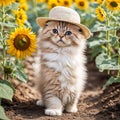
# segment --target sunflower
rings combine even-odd
[[[98,19],[103,22],[104,21],[106,17],[106,13],[102,7],[101,9],[100,5],[96,10],[96,14]]]
[[[24,11],[28,10],[28,8],[27,1],[25,0],[15,0],[15,2],[19,3],[19,8],[24,10]]]
[[[19,8],[24,10],[24,11],[28,10],[28,6],[26,2],[22,3],[20,3]]]
[[[7,41],[8,48],[7,52],[11,55],[15,56],[20,59],[24,58],[31,55],[34,51],[35,53],[36,47],[36,38],[35,34],[30,31],[30,29],[21,27],[22,28],[16,28],[14,32],[11,33],[8,40]]]
[[[41,0],[36,0],[36,2],[40,2],[40,3],[45,1]]]
[[[16,0],[0,0],[0,5],[6,6],[10,4]]]
[[[49,1],[47,0],[36,0],[36,2],[38,2],[43,3],[43,2],[47,3]]]
[[[97,0],[97,3],[102,4],[104,3],[104,0]]]
[[[51,9],[54,7],[59,5],[58,1],[56,0],[49,0],[48,3],[48,8]]]
[[[61,6],[70,7],[71,7],[73,1],[71,0],[58,0]]]
[[[77,8],[82,9],[80,10],[84,10],[88,8],[88,1],[86,0],[75,0],[75,1]]]
[[[120,10],[120,1],[118,0],[106,0],[106,5],[107,9],[108,9],[112,11]]]
[[[22,3],[26,2],[26,0],[14,0],[17,2]]]
[[[16,17],[16,21],[18,25],[23,26],[26,20],[27,20],[27,16],[24,10],[22,9],[18,9],[20,10],[14,11]]]

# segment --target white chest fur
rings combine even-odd
[[[77,49],[73,47],[69,47],[71,48],[65,48],[55,49],[55,52],[51,53],[44,53],[43,51],[42,55],[43,59],[47,60],[47,62],[45,64],[49,67],[54,69],[56,73],[57,72],[60,72],[61,74],[58,79],[61,83],[61,88],[67,88],[72,91],[74,91],[75,88],[80,88],[84,83],[84,79],[86,79],[85,69],[84,64],[86,60],[85,57],[79,48]]]

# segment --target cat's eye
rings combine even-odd
[[[52,31],[55,35],[56,33],[57,35],[58,31],[57,29],[53,29]]]
[[[65,35],[71,35],[73,33],[70,31],[66,31]]]
[[[78,29],[80,30],[78,31],[82,33],[83,32],[82,29]]]

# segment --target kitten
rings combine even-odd
[[[86,42],[83,31],[78,27],[72,24],[64,22],[56,21],[48,21],[45,27],[40,31],[39,38],[39,46],[41,50],[41,70],[39,78],[40,79],[39,84],[40,82],[39,88],[42,95],[42,100],[37,101],[36,105],[45,105],[46,109],[45,110],[45,114],[54,116],[55,115],[62,115],[62,111],[65,109],[68,112],[77,112],[77,105],[80,95],[84,88],[87,75],[86,73],[86,69],[85,65],[86,61],[86,58],[84,54],[84,51],[86,47]]]

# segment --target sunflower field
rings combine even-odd
[[[42,16],[48,16],[49,10],[56,6],[63,6],[72,8],[76,10],[79,14],[81,18],[81,23],[89,27],[91,33],[91,37],[88,41],[88,47],[90,51],[91,58],[95,59],[96,65],[100,72],[107,71],[109,78],[104,87],[105,88],[115,82],[120,82],[120,21],[120,0],[0,0],[0,72],[0,119],[8,119],[4,113],[4,109],[1,105],[2,99],[6,99],[11,101],[15,91],[14,87],[12,84],[13,80],[17,79],[23,82],[27,82],[27,76],[24,72],[24,68],[23,63],[27,56],[31,56],[36,50],[36,45],[37,41],[36,38],[39,27],[36,22],[36,18]]]

